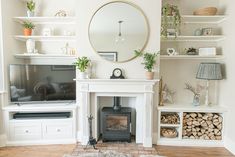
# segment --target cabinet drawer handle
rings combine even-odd
[[[58,129],[57,128],[57,132],[60,132],[62,130]]]
[[[29,130],[25,130],[26,133],[29,133]]]

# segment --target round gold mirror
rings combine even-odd
[[[134,50],[143,50],[148,40],[149,32],[148,22],[143,12],[136,6],[132,4],[124,2],[118,2],[113,2],[106,4],[97,10],[93,16],[90,22],[89,29],[89,34],[90,42],[95,51],[103,58],[109,61],[118,62],[125,62],[135,58]]]

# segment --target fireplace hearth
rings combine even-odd
[[[104,107],[101,112],[102,117],[101,121],[102,127],[102,138],[103,142],[110,141],[124,141],[131,142],[131,108],[125,107],[123,107],[119,110],[115,110],[111,107]]]

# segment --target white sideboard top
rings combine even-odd
[[[164,106],[158,106],[158,110],[163,111],[176,111],[193,112],[213,112],[222,113],[227,111],[228,110],[224,107],[218,105],[204,106],[206,105],[194,106],[191,104],[182,103],[178,103],[176,104],[167,104]]]
[[[55,111],[68,110],[72,110],[76,108],[77,106],[75,102],[71,103],[46,103],[30,104],[14,105],[9,105],[5,107],[3,107],[3,110],[8,111],[53,111],[51,110]]]

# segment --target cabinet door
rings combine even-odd
[[[72,138],[73,136],[73,126],[72,121],[65,121],[61,120],[63,121],[58,121],[44,122],[43,125],[43,139],[65,139]]]
[[[18,141],[33,140],[40,140],[42,136],[41,122],[21,122],[19,123],[14,123],[10,124],[10,139],[14,141]]]

